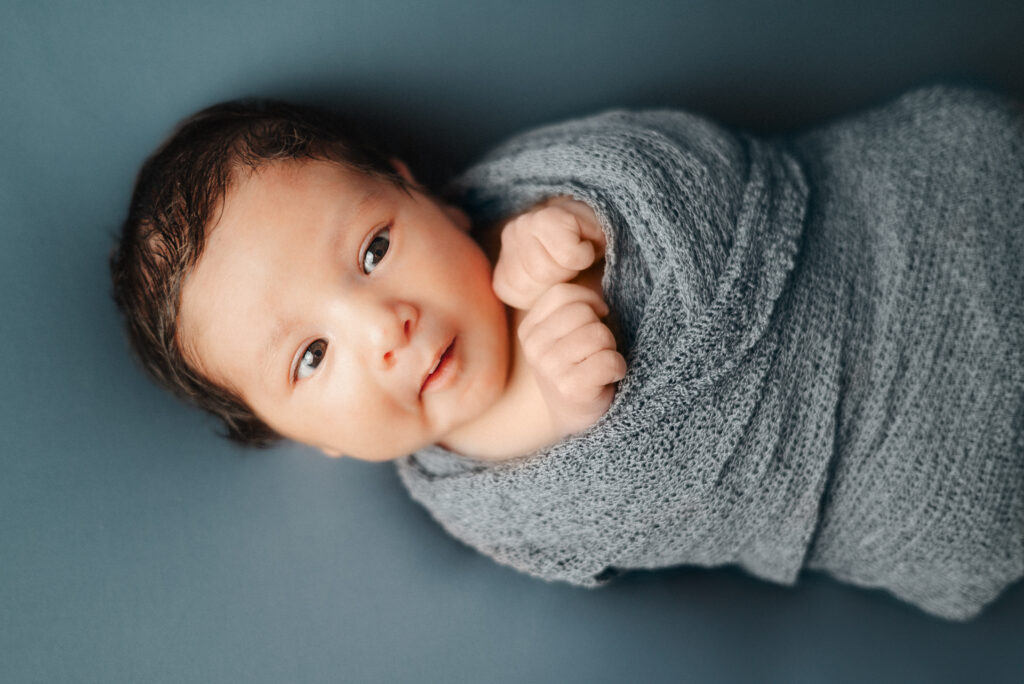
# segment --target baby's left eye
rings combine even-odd
[[[323,360],[327,349],[327,340],[317,339],[307,347],[299,361],[294,373],[294,380],[302,380],[312,375]]]
[[[363,271],[368,274],[373,271],[383,258],[388,250],[390,243],[389,232],[389,228],[385,228],[374,236],[367,248],[362,260]]]

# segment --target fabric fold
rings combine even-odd
[[[530,131],[502,145],[458,179],[451,190],[478,223],[500,220],[551,196],[570,195],[591,205],[608,237],[603,288],[618,323],[628,371],[607,414],[587,431],[520,459],[486,464],[432,446],[397,463],[403,485],[451,534],[502,563],[542,578],[596,587],[627,569],[734,564],[761,578],[789,584],[806,566],[864,586],[882,587],[938,616],[968,618],[1024,572],[1024,278],[1024,134],[1019,107],[991,95],[941,88],[916,91],[887,106],[800,137],[771,141],[735,134],[693,115],[669,111],[613,112]]]

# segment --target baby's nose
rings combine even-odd
[[[418,313],[414,306],[401,302],[385,304],[373,317],[368,327],[374,356],[387,368],[394,366],[413,335],[418,321]]]

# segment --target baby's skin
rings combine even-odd
[[[283,436],[321,449],[325,454],[377,461],[395,459],[434,443],[477,459],[505,459],[523,455],[587,428],[606,411],[627,366],[603,317],[609,313],[600,291],[606,237],[588,205],[566,197],[553,198],[472,238],[468,216],[422,191],[402,163],[394,164],[411,186],[407,188],[327,162],[275,162],[233,180],[200,257],[182,287],[177,341],[195,369],[239,395],[259,417]]]

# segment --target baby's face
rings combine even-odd
[[[325,162],[281,162],[268,165],[246,178],[239,178],[225,197],[223,212],[210,234],[200,259],[183,286],[178,336],[187,357],[210,379],[236,391],[265,422],[286,437],[321,448],[325,453],[371,460],[391,460],[443,439],[453,430],[480,416],[504,392],[510,360],[507,311],[491,289],[491,266],[482,250],[467,233],[468,221],[462,213],[423,194]]]

